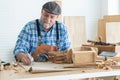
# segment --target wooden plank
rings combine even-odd
[[[75,69],[71,69],[67,68],[69,69],[65,68],[64,67],[65,64],[57,64],[50,62],[34,62],[30,65],[25,65],[21,63],[20,62],[20,66],[22,66],[25,70],[30,72],[33,73],[44,73],[53,72],[57,72],[68,71],[77,70]],[[49,66],[48,67],[48,65],[49,65]]]
[[[106,42],[111,43],[116,43],[120,42],[120,22],[107,22],[106,25]]]
[[[105,25],[106,21],[103,19],[99,19],[98,22],[98,37],[102,37],[102,41],[104,41],[105,43],[106,39],[106,28],[105,27],[106,23]]]
[[[120,22],[120,15],[105,15],[104,18],[105,21],[110,22]]]
[[[40,68],[30,67],[29,72],[34,73],[44,73],[53,72],[57,72],[68,71],[72,71],[69,69],[61,69],[51,68],[53,69],[49,68]]]
[[[68,32],[71,43],[71,47],[74,48],[75,47],[79,47],[81,44],[86,43],[86,34],[85,30],[86,32],[85,27],[85,17],[83,16],[65,16],[63,22],[64,20],[64,22],[68,29]]]
[[[120,22],[120,15],[107,15],[103,17],[103,19],[98,20],[98,37],[101,36],[102,37],[102,41],[106,42],[106,23],[109,22]]]
[[[64,66],[64,68],[78,68],[87,67],[91,68],[90,67],[94,68],[98,65],[95,63],[88,63],[86,64],[69,64]]]
[[[106,42],[111,43],[119,43],[120,41],[120,36],[119,38],[120,34],[120,30],[119,32],[120,28],[120,22],[107,22],[106,25]],[[119,53],[118,54],[117,56],[120,56],[120,46],[116,46],[115,48],[115,52]]]

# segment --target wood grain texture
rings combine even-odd
[[[69,36],[71,43],[71,47],[75,48],[73,47],[79,47],[81,44],[86,43],[86,38],[85,25],[85,17],[83,16],[65,16],[63,22],[64,20],[64,22],[67,27]]]
[[[96,53],[93,49],[89,47],[90,48],[86,47],[81,47],[78,49],[74,49],[73,52],[73,64],[77,64],[75,65],[80,64],[82,64],[95,63],[96,59]]]
[[[101,36],[102,37],[102,41],[106,42],[106,23],[109,22],[120,22],[120,15],[106,15],[102,18],[104,19],[99,19],[98,22],[98,37]]]
[[[120,42],[120,22],[107,22],[106,25],[106,42],[111,43],[116,43]]]

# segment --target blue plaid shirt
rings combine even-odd
[[[19,35],[18,36],[18,40],[16,41],[16,45],[14,50],[13,52],[15,56],[19,54],[18,53],[22,52],[24,53],[28,53],[32,55],[37,47],[39,43],[40,44],[46,44],[50,45],[57,46],[56,39],[56,24],[54,23],[53,27],[49,30],[51,31],[46,32],[43,27],[40,19],[39,21],[40,31],[41,35],[39,40],[38,38],[37,29],[37,25],[35,20],[28,22],[23,28]],[[59,41],[60,45],[59,46],[59,50],[61,51],[68,50],[66,49],[70,48],[70,42],[68,38],[68,35],[66,27],[62,23],[58,22],[59,37]]]

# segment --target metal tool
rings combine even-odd
[[[34,58],[34,61],[39,62],[44,62],[48,61],[48,54],[46,53],[42,54],[40,54]]]
[[[114,52],[110,52],[104,51],[100,53],[99,56],[104,56],[105,58],[106,61],[107,59],[107,57],[113,57],[117,55],[118,54]]]

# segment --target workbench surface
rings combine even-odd
[[[29,72],[28,72],[23,68],[20,66],[16,67],[14,68],[16,69],[8,70],[4,70],[0,71],[0,80],[29,80],[27,79],[32,80],[63,80],[78,79],[86,78],[95,77],[100,77],[111,76],[115,76],[120,75],[120,69],[108,70],[99,69],[93,68],[80,68],[76,70],[67,71],[57,72],[51,72],[39,73],[33,74]]]

